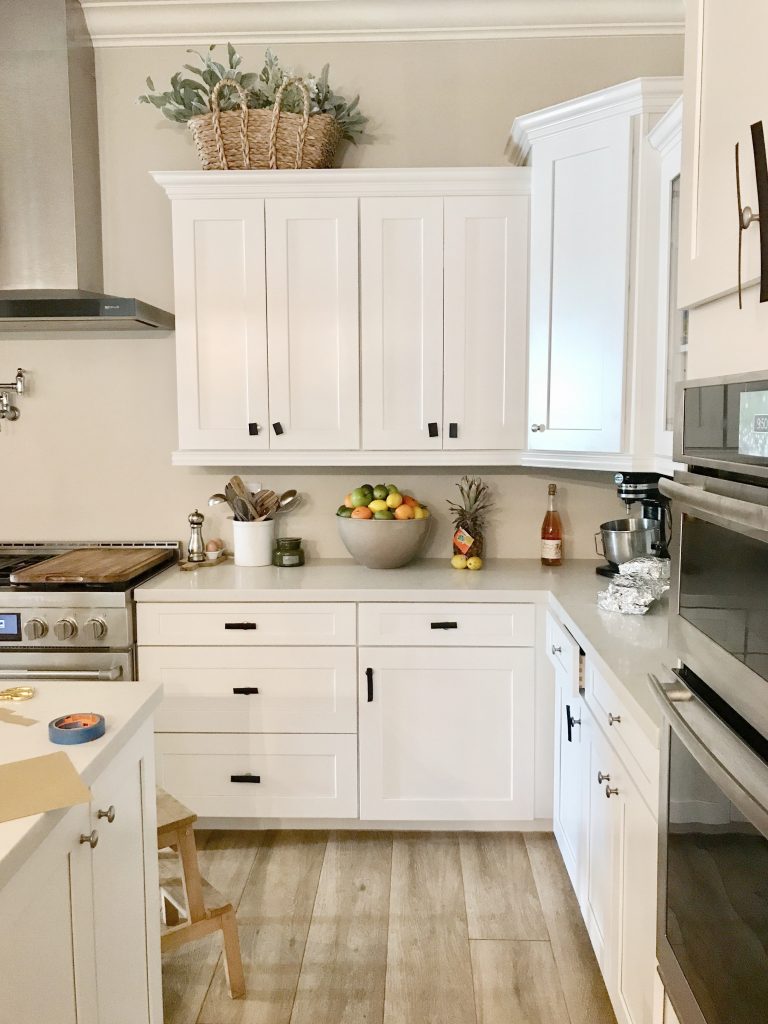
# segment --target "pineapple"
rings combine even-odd
[[[493,507],[488,485],[478,477],[465,476],[457,484],[461,501],[448,501],[455,529],[467,533],[473,540],[470,547],[461,546],[454,541],[454,553],[482,558],[484,553],[484,534],[487,518]]]

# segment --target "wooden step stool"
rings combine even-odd
[[[170,848],[175,851],[175,855],[160,854],[160,880],[163,914],[163,927],[161,937],[161,951],[166,952],[220,930],[222,934],[225,967],[230,996],[234,999],[244,997],[245,987],[236,917],[232,905],[200,875],[193,825],[198,816],[158,786],[157,791],[157,824],[158,850]]]

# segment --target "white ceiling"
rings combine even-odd
[[[684,0],[204,0],[81,0],[93,41],[98,46],[157,45],[182,43],[199,43],[230,40],[234,42],[341,41],[432,39],[481,39],[548,36],[680,34],[684,27]]]

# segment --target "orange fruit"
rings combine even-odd
[[[374,514],[372,510],[366,506],[358,506],[352,510],[351,518],[364,519],[372,519]]]
[[[402,520],[409,520],[414,518],[414,511],[412,507],[403,503],[395,509],[394,512],[395,519]]]
[[[344,501],[344,505],[348,508],[354,508],[352,501],[351,493],[346,495]]]
[[[417,499],[407,494],[403,494],[403,501],[405,505],[415,508],[420,504]]]

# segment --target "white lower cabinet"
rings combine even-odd
[[[592,720],[589,729],[590,735],[586,745],[586,772],[584,778],[586,793],[587,834],[586,887],[583,906],[587,926],[598,961],[604,974],[608,974],[610,963],[610,945],[617,902],[616,881],[616,836],[617,802],[606,797],[607,788],[615,788],[617,769],[615,754]]]
[[[372,820],[504,821],[533,818],[533,752],[534,650],[508,649],[362,648],[359,653],[360,672],[359,711],[361,819]]]
[[[3,986],[0,1019],[6,1024],[161,1024],[160,948],[154,787],[151,726],[148,722],[126,745],[91,786],[92,804],[72,807],[2,891],[2,927],[0,931],[0,961],[5,969],[13,965],[13,985]],[[93,847],[86,839],[95,838]]]
[[[572,695],[567,679],[561,669],[555,675],[555,752],[553,828],[567,870],[577,896],[581,897],[584,887],[583,875],[585,865],[587,809],[585,795],[585,785],[587,765],[586,752],[589,724],[589,712],[582,697]]]

